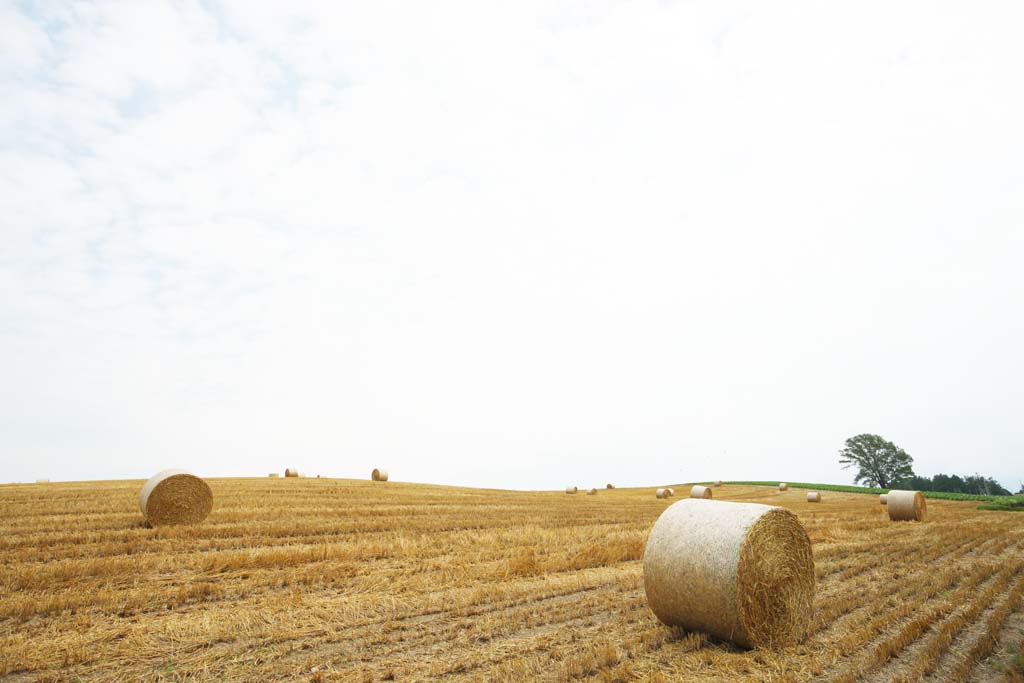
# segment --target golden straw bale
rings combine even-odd
[[[723,486],[723,481],[721,480],[717,480],[714,484],[715,487],[719,487]]]
[[[789,487],[787,483],[779,483],[778,486],[778,490],[781,491],[787,491]]]
[[[210,488],[204,480],[185,471],[172,469],[163,471],[155,475],[144,484],[140,492],[139,499],[140,509],[148,525],[153,526],[180,524],[196,524],[201,522],[212,512],[213,496]]]
[[[607,483],[606,485],[606,489],[613,489],[616,487],[611,483]]]
[[[388,481],[388,472],[385,470],[374,468],[371,474],[372,481],[379,481],[384,482]]]
[[[592,489],[588,490],[587,495],[596,495],[597,493],[597,489],[595,488],[590,488]]]
[[[882,505],[887,505],[887,495],[885,494],[880,494],[879,498],[881,506]]]
[[[889,517],[891,521],[924,521],[926,516],[926,502],[923,494],[919,491],[890,490],[887,495],[886,504]]]
[[[578,490],[579,489],[575,486],[567,486],[565,490],[566,495],[567,494],[576,494]]]
[[[285,476],[286,478],[290,478],[295,477],[296,479],[299,475],[298,471],[296,470],[286,468],[285,472]]]
[[[695,498],[712,499],[712,488],[700,485],[695,485],[691,488],[690,497]]]
[[[806,498],[808,502],[817,503],[821,502],[821,492],[808,492]]]
[[[667,488],[658,488],[655,493],[656,494],[656,498],[661,499],[669,497],[668,490]]]
[[[805,637],[811,619],[815,587],[815,571],[810,539],[794,514],[782,508],[751,503],[735,503],[701,499],[684,499],[668,507],[655,523],[649,535],[643,558],[644,585],[649,607],[663,623],[695,631],[703,631],[745,647],[781,647],[798,643]]]

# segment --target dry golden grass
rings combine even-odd
[[[781,651],[749,651],[660,625],[645,604],[640,561],[648,529],[671,500],[656,500],[651,489],[604,489],[599,496],[566,496],[563,492],[523,493],[389,483],[385,489],[369,481],[265,478],[208,480],[216,499],[212,515],[199,527],[144,528],[136,500],[142,481],[0,486],[0,682],[45,681],[507,681],[983,681],[989,671],[1009,671],[1000,654],[1017,650],[1020,634],[1012,631],[1024,591],[1024,519],[1009,513],[975,511],[968,503],[930,501],[928,523],[891,523],[876,496],[832,493],[820,504],[807,504],[804,491],[725,485],[714,498],[779,504],[798,513],[814,544],[818,588],[810,636],[804,644]]]

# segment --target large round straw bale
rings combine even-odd
[[[886,503],[890,521],[924,521],[926,514],[926,502],[923,494],[919,491],[890,490],[887,495]]]
[[[708,487],[700,485],[695,485],[691,488],[690,497],[693,498],[699,498],[708,499],[712,498],[712,489]]]
[[[887,495],[885,494],[880,494],[879,498],[881,506],[882,505],[887,505]]]
[[[787,483],[779,483],[778,486],[778,490],[780,491],[784,491],[788,490],[789,487]]]
[[[376,481],[386,482],[388,479],[388,471],[376,468],[371,472],[371,480]]]
[[[808,492],[806,498],[808,502],[817,503],[821,502],[821,496],[820,492]]]
[[[587,495],[596,495],[597,491],[597,489],[595,488],[590,488],[592,489],[588,490]]]
[[[146,482],[140,491],[139,500],[140,509],[147,523],[151,526],[157,526],[177,524],[194,524],[202,522],[212,510],[213,500],[211,489],[204,480],[183,470],[165,470],[155,475]]]
[[[613,489],[616,487],[611,483],[607,483],[606,485],[606,489]]]
[[[565,490],[566,495],[567,494],[573,494],[577,493],[578,489],[576,486],[567,486]]]
[[[286,468],[285,473],[285,477],[296,477],[296,479],[299,475],[298,471],[292,469]]]
[[[648,604],[660,621],[690,630],[703,631],[746,647],[791,645],[804,639],[812,612],[815,584],[814,564],[810,540],[796,516],[783,508],[752,503],[734,503],[700,499],[684,499],[668,507],[655,523],[648,538],[643,559],[644,582]]]
[[[656,498],[661,499],[665,498],[669,496],[667,488],[658,488],[655,493],[656,493]]]

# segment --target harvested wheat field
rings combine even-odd
[[[927,522],[891,522],[875,495],[832,493],[820,504],[808,504],[804,491],[732,485],[715,492],[715,499],[779,504],[796,513],[812,540],[817,584],[807,641],[781,650],[748,650],[660,624],[645,602],[641,555],[650,527],[672,500],[657,500],[652,489],[607,489],[598,496],[567,496],[561,491],[526,493],[390,483],[386,490],[368,480],[254,479],[208,480],[215,502],[210,516],[200,526],[145,527],[137,503],[142,481],[0,486],[0,682],[45,681],[595,681],[1015,681],[1010,661],[1019,650],[1024,616],[1019,609],[1024,585],[1024,514],[976,511],[971,503],[929,500]]]

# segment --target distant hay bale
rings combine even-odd
[[[783,508],[751,503],[734,503],[700,499],[684,499],[668,507],[655,523],[649,535],[643,557],[644,584],[648,605],[662,623],[711,634],[744,647],[775,647],[796,644],[805,637],[811,619],[815,586],[815,570],[810,540],[796,516]]]
[[[717,480],[714,484],[715,487],[719,487],[723,486],[723,481],[721,480]]]
[[[778,486],[778,490],[781,491],[787,491],[789,487],[787,483],[779,483]]]
[[[384,482],[388,481],[388,471],[376,468],[371,472],[371,477],[372,481],[379,481]]]
[[[668,498],[669,497],[673,497],[675,492],[673,488],[667,488],[666,490]]]
[[[158,526],[180,524],[196,524],[201,522],[212,512],[213,496],[210,488],[204,480],[183,470],[164,470],[150,478],[141,489],[139,497],[140,510],[149,526]]]
[[[656,494],[656,498],[661,499],[669,497],[668,488],[658,488],[655,493]]]
[[[592,489],[588,490],[587,495],[596,495],[597,493],[597,489],[595,488],[590,488]]]
[[[48,479],[37,479],[36,482],[38,484],[43,484],[50,483],[50,480]]]
[[[276,473],[269,473],[268,476],[270,478],[278,478],[278,473],[274,472]]]
[[[887,495],[886,502],[887,510],[891,521],[924,521],[926,516],[926,502],[923,494],[919,491],[890,490]]]
[[[817,503],[821,502],[821,496],[820,492],[808,492],[806,498],[808,502]]]
[[[887,495],[885,494],[880,494],[879,498],[881,506],[882,505],[887,505]]]
[[[286,468],[285,473],[285,477],[288,478],[297,478],[299,475],[298,471]]]
[[[578,490],[579,489],[575,486],[567,486],[565,490],[566,495],[567,494],[576,494]]]
[[[700,485],[695,485],[691,488],[690,497],[693,498],[712,499],[712,489],[708,487]]]
[[[615,486],[611,483],[607,483],[606,485],[606,489],[615,489]]]

